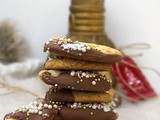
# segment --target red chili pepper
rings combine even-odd
[[[134,100],[138,101],[155,97],[156,95],[155,91],[153,89],[142,72],[138,67],[136,63],[128,56],[124,56],[123,60],[121,62],[117,63],[113,63],[114,72],[113,70],[113,72],[115,76],[120,84],[126,95],[127,96],[130,98],[134,99]]]

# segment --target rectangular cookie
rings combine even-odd
[[[112,97],[109,93],[105,93],[93,92],[88,92],[78,91],[68,90],[64,90],[54,91],[54,89],[51,89],[46,93],[45,100],[49,101],[60,102],[74,102],[89,103],[108,103],[112,102],[113,98]]]

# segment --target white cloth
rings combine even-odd
[[[23,78],[35,75],[35,73],[37,73],[39,69],[41,69],[43,64],[40,60],[36,59],[29,58],[27,59],[26,59],[22,62],[18,62],[5,65],[5,64],[0,63],[0,77],[13,77],[17,79],[18,78],[23,77]]]

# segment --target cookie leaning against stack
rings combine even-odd
[[[44,45],[44,51],[48,51],[56,55],[45,63],[45,69],[39,73],[39,76],[45,83],[53,86],[46,94],[45,99],[41,102],[36,101],[25,106],[17,110],[13,114],[6,115],[5,120],[16,120],[20,119],[37,120],[116,120],[118,116],[114,108],[115,104],[113,101],[113,92],[111,92],[112,84],[112,77],[110,72],[112,71],[112,66],[108,63],[122,60],[122,54],[118,51],[114,49],[104,46],[93,44],[77,42],[73,42],[69,39],[65,38],[53,38],[48,42]]]

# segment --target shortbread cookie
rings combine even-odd
[[[48,60],[45,65],[45,69],[50,70],[57,70],[55,69],[59,70],[57,69],[66,70],[73,70],[71,69],[76,70],[102,70],[100,71],[105,70],[112,70],[112,66],[111,65],[102,63],[90,62],[83,61],[71,59],[67,59],[61,58],[63,59],[55,58],[51,60]]]
[[[49,70],[44,70],[39,73],[40,78],[47,84],[53,85],[54,86],[58,89],[65,89],[80,90],[89,91],[104,92],[108,90],[112,87],[112,80],[110,76],[110,72],[108,71],[99,72],[93,71],[95,72],[83,71],[67,71]]]
[[[57,116],[58,112],[54,107],[52,103],[44,101],[39,100],[37,101],[32,102],[27,105],[23,106],[20,108],[15,110],[15,112],[8,114],[5,116],[4,120],[55,120],[53,119]]]
[[[93,92],[87,92],[79,91],[65,90],[61,90],[55,91],[54,88],[52,88],[46,93],[45,100],[49,101],[60,102],[74,102],[89,103],[108,103],[112,102],[113,98],[112,97],[109,93],[105,93]]]
[[[63,56],[69,58],[77,59],[80,60],[89,61],[105,63],[116,62],[120,61],[122,58],[122,53],[119,51],[115,49],[102,45],[95,44],[91,43],[84,43],[76,41],[74,43],[71,39],[63,38],[51,38],[51,40],[46,43],[45,44],[44,48],[44,52],[49,52],[54,53],[58,56]]]

